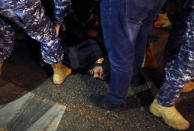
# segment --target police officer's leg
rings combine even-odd
[[[183,34],[185,30],[186,24],[186,19],[188,15],[188,10],[182,9],[183,10],[178,12],[173,24],[173,26],[171,30],[170,35],[168,39],[168,41],[165,48],[164,59],[164,72],[166,72],[169,68],[171,64],[172,61],[175,60],[179,52],[181,44]],[[191,81],[190,81],[186,84],[185,84],[183,89],[182,92],[189,92],[193,90],[194,90],[194,84],[193,80]]]
[[[165,47],[164,58],[164,67],[165,65],[164,70],[166,71],[168,70],[170,66],[172,61],[175,60],[180,50],[181,42],[182,38],[186,25],[186,16],[188,15],[184,13],[186,13],[184,9],[182,12],[181,12],[177,15],[172,27],[171,32],[170,30],[170,35],[168,39],[168,41]]]
[[[13,11],[15,13],[15,17],[18,17],[16,18],[9,18],[11,19],[23,28],[30,37],[40,42],[42,58],[46,63],[51,64],[54,72],[53,79],[54,83],[57,84],[61,84],[64,80],[71,72],[71,70],[62,64],[61,61],[63,58],[63,51],[57,36],[55,28],[53,24],[45,14],[45,12],[41,4],[40,0],[35,0],[37,1],[25,1],[20,8],[21,11],[21,7],[22,8],[24,12],[22,13],[15,8]]]
[[[186,22],[187,24],[186,30],[185,30],[183,38],[181,45],[180,51],[177,58],[172,62],[172,66],[169,69],[166,74],[166,77],[163,85],[159,91],[157,95],[157,100],[155,100],[152,104],[150,108],[151,112],[155,115],[163,118],[168,125],[178,129],[187,129],[189,126],[189,122],[183,118],[181,114],[178,112],[174,106],[177,99],[180,95],[185,83],[189,81],[194,78],[194,71],[193,73],[194,67],[194,43],[193,45],[194,39],[194,31],[193,33],[194,27],[194,11],[192,11],[188,17]]]
[[[15,32],[13,28],[3,20],[0,17],[0,76],[2,73],[2,68],[4,60],[10,56],[13,49],[14,43],[14,38]]]

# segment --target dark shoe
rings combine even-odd
[[[146,83],[146,80],[142,77],[144,76],[138,75],[136,77],[135,75],[132,79],[131,84],[132,87],[137,87]]]
[[[125,102],[121,104],[112,104],[107,100],[105,96],[99,96],[99,98],[96,104],[97,104],[98,107],[108,110],[115,112],[119,112],[126,111],[128,108],[128,106],[126,102]]]

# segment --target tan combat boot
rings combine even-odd
[[[2,74],[2,68],[3,64],[0,64],[0,77]]]
[[[151,105],[150,108],[150,112],[154,115],[158,117],[164,118],[162,119],[166,122],[165,123],[172,127],[180,130],[184,130],[188,128],[189,128],[190,125],[188,121],[185,119],[183,117],[176,109],[173,105],[173,107],[166,107],[162,106],[158,103],[156,99],[155,99]]]
[[[58,62],[60,63],[54,64],[51,65],[53,69],[54,72],[53,77],[53,82],[56,84],[62,84],[66,77],[68,77],[71,73],[72,72],[71,69],[62,64],[62,62]]]
[[[182,92],[184,93],[189,92],[193,90],[194,90],[194,81],[191,81],[185,84],[183,89]]]

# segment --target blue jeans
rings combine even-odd
[[[105,44],[108,54],[109,59],[111,64],[111,68],[110,89],[107,98],[110,103],[115,104],[120,104],[124,102],[132,77],[138,73],[142,63],[145,54],[147,37],[150,31],[155,17],[159,11],[165,1],[166,0],[143,0],[145,1],[139,0],[102,0],[100,7],[101,9],[101,22],[103,30]]]

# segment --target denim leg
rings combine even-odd
[[[120,1],[116,0],[102,0],[101,5],[101,21],[103,30],[105,45],[107,49],[108,55],[111,65],[111,73],[109,93],[107,99],[113,104],[120,104],[124,102],[133,73],[134,61],[139,61],[138,64],[141,63],[144,55],[146,43],[146,38],[148,34],[151,27],[152,22],[148,25],[144,25],[143,21],[147,19],[151,13],[151,17],[156,16],[153,14],[157,14],[155,7],[156,2],[155,4],[151,3],[148,7],[147,3],[139,0],[137,1],[132,1],[124,0]],[[136,59],[135,53],[139,54]],[[144,40],[138,40],[142,38]],[[139,42],[137,45],[137,40]],[[145,1],[151,1],[147,0]]]
[[[4,60],[10,56],[13,49],[14,43],[14,38],[15,32],[13,28],[3,20],[0,17],[0,63],[3,63]]]
[[[134,67],[133,76],[134,76],[138,75],[141,68],[142,64],[145,54],[146,50],[147,40],[149,33],[151,30],[153,23],[153,19],[151,16],[147,21],[143,22],[140,30],[138,36],[138,38],[135,45],[135,54]]]
[[[157,95],[157,101],[162,105],[168,107],[170,107],[174,105],[177,99],[178,97],[179,99],[180,93],[181,93],[185,83],[186,83],[192,79],[194,79],[194,43],[194,11],[192,11],[187,19],[186,24],[187,24],[186,29],[184,33],[183,38],[181,45],[180,51],[177,57],[174,61],[172,61],[171,65],[168,71],[167,71],[165,79],[164,84],[160,89]]]
[[[153,25],[154,19],[155,19],[157,15],[160,10],[160,7],[161,9],[163,4],[165,1],[163,0],[157,0],[159,1],[152,2],[151,7],[153,7],[149,10],[147,10],[147,14],[149,14],[150,15],[141,21],[142,24],[139,32],[137,38],[135,45],[135,55],[133,76],[136,76],[139,72],[141,68],[142,63],[145,55],[146,50],[147,40],[149,33],[151,30]],[[149,1],[150,0],[146,1],[149,2]],[[144,13],[146,11],[145,9]]]
[[[117,10],[122,8],[122,9],[126,8],[121,4],[124,2],[117,1],[105,0],[101,2],[101,20],[103,31],[105,44],[108,54],[108,55],[111,65],[111,66],[110,89],[107,98],[110,102],[114,104],[118,104],[123,103],[127,92],[131,77],[133,71],[134,49],[135,40],[137,36],[139,29],[140,25],[128,24],[124,16],[124,11],[123,13]]]
[[[149,16],[145,17],[142,18],[146,18],[141,21],[142,24],[139,32],[137,38],[135,45],[135,54],[134,67],[133,76],[134,76],[138,75],[139,71],[140,71],[145,54],[146,50],[147,40],[150,30],[151,31],[153,24],[155,17],[156,19],[157,14],[160,10],[160,9],[165,1],[164,0],[160,0],[153,2],[153,0],[150,8],[152,9],[148,10],[147,9],[147,14],[149,14]],[[149,2],[149,1],[150,0],[146,1]],[[145,8],[145,10],[144,13],[146,10]],[[146,2],[145,0],[144,2]],[[146,5],[147,7],[147,4]]]

